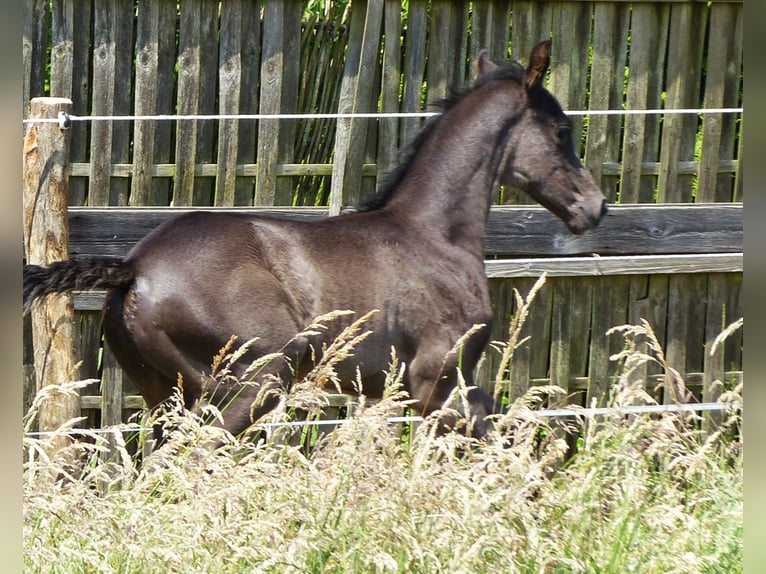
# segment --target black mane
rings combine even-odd
[[[399,185],[408,171],[412,160],[422,146],[429,138],[443,117],[444,113],[448,111],[464,98],[469,93],[491,82],[511,79],[519,81],[523,81],[524,69],[518,62],[513,62],[479,78],[469,89],[451,89],[448,96],[430,105],[432,109],[442,113],[429,119],[412,140],[401,154],[398,166],[388,174],[383,175],[381,184],[376,192],[370,197],[349,211],[373,211],[385,207],[394,194]]]

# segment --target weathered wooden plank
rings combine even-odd
[[[735,178],[733,200],[740,202],[744,201],[743,192],[744,194],[743,173],[743,152],[742,148],[743,144],[743,123],[739,125],[737,158],[738,156]]]
[[[487,256],[555,256],[584,254],[617,255],[715,253],[737,253],[742,251],[743,239],[742,204],[674,205],[614,206],[598,228],[580,236],[572,235],[557,218],[541,207],[496,206],[491,208],[485,241]],[[184,208],[152,208],[108,209],[73,207],[69,210],[71,254],[80,256],[97,255],[121,256],[143,236],[170,216],[189,210]],[[291,219],[314,219],[328,216],[327,208],[237,208],[225,211],[247,213],[259,213]]]
[[[665,83],[666,96],[665,107],[672,109],[692,108],[698,105],[702,55],[707,18],[707,7],[703,5],[684,4],[671,6],[670,31],[668,38],[668,59]],[[661,169],[658,184],[657,196],[659,202],[692,202],[694,177],[676,174],[675,170],[678,160],[691,160],[694,156],[698,117],[688,114],[667,114],[663,120],[660,156]]]
[[[300,35],[303,6],[299,0],[292,0],[285,3],[284,38],[284,66],[282,72],[282,86],[283,94],[281,104],[281,113],[295,113],[297,109],[297,104],[300,76]],[[297,129],[297,120],[282,120],[279,148],[278,164],[293,162]],[[281,177],[276,180],[276,187],[277,201],[279,205],[290,205],[294,204],[295,188],[295,182],[293,177]]]
[[[75,355],[80,363],[79,374],[80,379],[100,379],[99,362],[102,338],[101,319],[101,312],[86,311],[86,312],[75,312]],[[98,394],[100,383],[96,382],[88,385],[79,390],[81,395]],[[96,417],[94,412],[82,413],[89,419],[83,424],[94,428],[100,424],[100,416]],[[75,303],[75,311],[78,305]]]
[[[349,45],[337,111],[357,113],[373,111],[377,108],[377,99],[374,95],[372,89],[379,64],[379,43],[383,17],[384,0],[370,0],[356,4],[351,15]],[[335,214],[339,213],[343,205],[355,205],[361,201],[362,174],[360,168],[365,151],[365,139],[370,120],[365,118],[340,119],[337,124],[335,156],[330,194],[330,213]]]
[[[607,335],[608,329],[628,323],[628,317],[630,286],[630,278],[626,276],[617,277],[598,277],[593,280],[594,284],[589,352],[588,385],[586,400],[586,406],[603,406],[608,397],[613,377],[617,375],[617,363],[609,358],[623,348],[623,343],[618,336]]]
[[[741,104],[739,97],[742,45],[742,6],[713,4],[710,8],[710,20],[708,42],[704,102],[704,108],[736,107]],[[738,117],[731,114],[707,114],[702,116],[703,128],[701,158],[700,158],[696,201],[731,201],[735,195],[735,177],[727,174],[720,174],[717,168],[721,159],[734,158]]]
[[[218,78],[219,90],[219,114],[239,114],[241,77],[241,44],[243,40],[243,5],[241,0],[234,0],[221,5],[221,36],[219,50]],[[236,206],[236,168],[238,157],[239,120],[232,120],[219,121],[217,160],[218,171],[215,186],[214,206]]]
[[[276,168],[276,176],[332,175],[333,163],[277,163]],[[128,178],[132,176],[133,165],[129,163],[112,163],[109,167],[109,175],[113,178]],[[151,166],[151,175],[155,178],[171,178],[175,171],[175,163],[157,163]],[[718,174],[736,174],[741,172],[740,159],[720,160],[718,164]],[[196,177],[215,177],[219,166],[215,163],[198,163],[193,170]],[[258,163],[238,163],[236,167],[237,177],[254,177],[257,173]],[[699,161],[684,161],[677,164],[676,174],[697,174]],[[621,164],[607,160],[602,166],[602,176],[620,176]],[[661,166],[660,162],[641,162],[641,175],[659,175]],[[90,164],[79,162],[71,164],[71,176],[87,176],[91,169]],[[374,176],[379,173],[379,164],[363,162],[361,168],[363,176]],[[535,204],[534,200],[519,190],[517,194],[525,199],[526,204]],[[157,130],[166,122],[157,122]],[[328,157],[324,152],[316,154],[320,157]],[[323,141],[333,142],[332,136]],[[323,120],[331,123],[336,120]],[[159,203],[156,205],[164,205],[167,203]],[[155,150],[159,149],[155,144]]]
[[[296,19],[296,12],[301,6],[295,2],[270,1],[265,3],[261,70],[260,113],[269,114],[294,112],[297,104],[297,67],[300,60],[299,46],[293,37],[293,32],[299,36],[299,23]],[[276,166],[285,157],[286,151],[292,148],[295,132],[295,120],[269,120],[259,120],[258,129],[258,172],[256,178],[255,205],[290,205],[292,201],[292,191],[288,186],[277,184]]]
[[[32,98],[45,96],[45,85],[47,62],[46,50],[49,44],[51,21],[50,3],[46,0],[23,0],[23,31],[22,52],[24,75],[22,94],[22,117],[28,117],[28,105]]]
[[[471,18],[471,31],[468,42],[468,59],[473,60],[481,49],[488,49],[492,60],[498,62],[504,62],[508,61],[509,35],[511,30],[510,3],[506,2],[496,2],[492,0],[485,0],[474,3]]]
[[[742,208],[740,204],[692,204],[688,205],[621,205],[613,206],[598,228],[579,236],[571,234],[557,218],[540,207],[522,207],[496,206],[491,209],[486,232],[487,255],[571,255],[596,253],[604,255],[709,252],[738,252],[742,250]]]
[[[423,0],[411,0],[409,6],[407,27],[404,32],[403,77],[403,89],[401,107],[402,112],[417,112],[423,110],[422,94],[426,60],[426,41],[428,22],[427,2]],[[406,146],[414,137],[422,122],[422,118],[404,118],[400,123],[400,146]]]
[[[706,276],[698,277],[694,275],[670,275],[669,280],[667,330],[667,339],[665,343],[665,355],[669,365],[681,373],[690,370],[689,365],[699,365],[694,370],[698,371],[702,369],[701,353],[704,343],[704,303],[706,295]],[[679,401],[686,402],[686,398],[677,395],[673,389],[666,386],[664,390],[664,401],[668,403]]]
[[[511,282],[502,280],[490,279],[488,285],[490,296],[493,303],[493,319],[490,329],[490,345],[485,351],[477,367],[475,375],[476,381],[481,383],[481,387],[493,397],[502,353],[502,349],[494,343],[504,343],[509,339],[508,326],[514,311],[514,305]],[[503,391],[507,396],[511,383],[509,373],[503,373],[500,377],[503,381]]]
[[[96,210],[89,208],[73,208],[69,210],[70,230],[70,254],[83,257],[98,255],[121,257],[140,239],[170,216],[195,209],[188,207],[158,209],[154,208],[140,208]],[[315,219],[327,216],[327,208],[240,208],[239,211],[245,212],[271,214],[292,219]],[[213,211],[217,208],[205,208]]]
[[[157,100],[160,87],[158,80],[159,65],[160,3],[152,2],[142,2],[137,7],[137,28],[135,70],[135,115],[152,115],[157,113]],[[156,120],[136,120],[134,124],[133,159],[130,200],[130,205],[154,205],[153,182],[152,168],[154,161]]]
[[[512,5],[513,15],[511,34],[512,58],[526,65],[532,49],[537,43],[551,37],[553,3],[545,3],[534,0],[514,0]]]
[[[188,0],[180,5],[180,21],[177,64],[177,95],[176,99],[177,115],[192,115],[199,112],[200,44],[200,23],[202,0]],[[175,170],[173,196],[173,206],[194,205],[194,191],[198,124],[198,120],[179,120],[176,125],[175,146]]]
[[[549,332],[550,321],[548,316],[549,306],[540,306],[534,300],[529,307],[528,316],[520,332],[519,342],[524,341],[515,348],[509,371],[509,381],[508,398],[511,403],[515,401],[526,394],[530,387],[530,382],[533,375],[533,356],[542,355],[538,352],[533,353],[533,347],[537,349],[538,341],[537,337]],[[513,288],[517,291],[523,300],[527,301],[537,278],[533,279],[517,279],[511,282],[505,280],[498,283],[508,285],[509,296],[513,295]],[[497,309],[496,316],[501,320],[500,327],[504,330],[508,329],[510,313],[501,315],[497,312],[503,307],[498,307],[493,298],[493,309]],[[505,307],[511,312],[518,314],[520,309],[513,304]],[[492,378],[497,368],[489,373]],[[510,333],[506,332],[504,339],[508,339]]]
[[[705,321],[702,400],[706,402],[714,402],[718,400],[724,389],[724,376],[726,360],[725,352],[726,346],[720,343],[714,350],[713,345],[716,338],[728,325],[731,320],[727,315],[726,307],[730,285],[727,276],[720,274],[713,274],[708,277],[708,288]],[[709,432],[716,430],[722,419],[721,413],[706,413],[703,417],[703,429]]]
[[[201,0],[199,16],[199,48],[198,109],[201,114],[216,114],[218,67],[219,33],[218,25],[219,19],[219,13],[223,8],[221,3],[217,0]],[[220,122],[213,120],[203,120],[198,123],[196,143],[196,163],[212,163],[217,156],[215,138]],[[214,205],[215,178],[195,177],[194,182],[194,205]]]
[[[570,376],[588,376],[588,369],[590,349],[592,342],[592,322],[593,306],[602,303],[593,301],[596,294],[594,278],[571,278],[572,286],[572,306],[570,314],[571,325],[570,330]],[[577,404],[584,404],[585,396],[573,396],[568,399]]]
[[[157,86],[171,86],[176,84],[176,36],[179,24],[178,12],[176,3],[170,2],[159,2],[158,65]],[[175,151],[173,139],[177,127],[175,122],[164,121],[155,123],[154,132],[154,158],[157,163],[169,163],[174,160],[173,155]],[[175,165],[173,170],[167,177],[157,177],[153,172],[152,189],[149,199],[151,205],[170,205],[173,191],[175,172]],[[159,89],[157,96],[157,108],[155,113],[166,114],[174,114],[176,101],[174,91]]]
[[[549,375],[553,302],[553,292],[552,281],[547,281],[538,292],[535,299],[530,307],[530,311],[525,328],[525,335],[529,335],[529,341],[525,344],[529,349],[528,362],[529,360],[527,385],[531,387],[533,379],[545,378]],[[530,289],[525,289],[527,294]]]
[[[74,17],[74,0],[54,0],[51,4],[50,94],[54,97],[64,97],[73,101],[72,114],[77,115],[88,111],[87,71],[89,67],[87,61],[88,45],[83,46],[83,39],[89,39],[91,35],[89,28],[91,7],[91,3],[82,3],[78,7],[78,18]],[[83,122],[74,122],[70,128],[70,161],[83,161],[87,159],[87,124]],[[83,178],[69,178],[69,205],[83,205],[87,192],[87,181]],[[85,69],[85,78],[81,77]]]
[[[592,16],[592,8],[589,4],[558,2],[552,5],[553,14],[552,21],[553,42],[551,52],[551,63],[549,75],[549,89],[559,100],[564,110],[581,110],[585,108],[587,89],[587,78],[589,70],[590,43]],[[576,116],[571,118],[573,126],[572,139],[577,155],[581,155],[581,137],[583,125],[582,117]]]
[[[117,3],[110,0],[95,0],[94,5],[93,56],[93,68],[91,113],[99,115],[113,115],[116,66],[115,46]],[[110,173],[113,121],[96,121],[91,123],[89,190],[89,205],[110,205]]]
[[[629,71],[625,108],[630,109],[650,109],[660,107],[663,69],[669,13],[669,5],[657,4],[634,4],[631,15],[631,39],[628,64]],[[642,161],[657,161],[658,146],[659,120],[656,116],[631,115],[626,117],[623,141],[623,162],[620,178],[619,201],[623,203],[653,202],[656,177],[642,175]]]
[[[569,388],[569,383],[571,376],[577,374],[572,372],[572,354],[576,327],[573,315],[580,301],[575,302],[574,284],[571,278],[559,277],[549,280],[552,289],[550,362],[549,373],[551,385],[557,386],[564,390],[565,395],[557,397],[549,403],[551,407],[559,406],[570,402],[568,395],[574,390]]]
[[[102,395],[102,402],[101,406],[102,416],[102,426],[119,425],[122,421],[123,389],[123,379],[125,376],[110,348],[105,345],[103,354]]]
[[[387,0],[384,7],[384,44],[382,69],[381,112],[390,113],[399,111],[399,99],[400,85],[402,80],[401,73],[402,52],[401,41],[402,32],[401,17],[401,3]],[[399,134],[399,121],[395,118],[381,118],[379,122],[379,139],[378,162],[380,175],[391,172],[398,165]]]
[[[487,276],[491,278],[512,277],[536,277],[546,272],[549,276],[582,276],[582,277],[668,273],[739,273],[743,271],[743,257],[741,253],[709,253],[707,254],[675,255],[648,255],[592,257],[544,257],[498,260],[486,260],[485,265]]]
[[[589,109],[594,110],[620,109],[623,105],[624,73],[627,51],[627,40],[630,17],[630,6],[597,1],[594,6],[593,45],[593,60],[591,70]],[[619,172],[613,175],[604,174],[604,163],[609,162],[617,163],[620,152],[620,133],[623,119],[619,116],[594,115],[588,118],[585,160],[584,162],[610,203],[615,203],[617,195]]]
[[[112,113],[118,116],[129,115],[132,111],[132,96],[134,53],[133,23],[134,17],[134,0],[111,0],[115,2],[114,13],[114,77]],[[113,122],[111,138],[112,143],[110,163],[130,162],[132,127],[131,122],[125,121]],[[130,182],[117,178],[110,178],[109,205],[127,205],[129,200]]]
[[[243,0],[243,13],[242,30],[247,32],[242,35],[241,45],[240,107],[241,113],[257,113],[259,104],[260,61],[261,53],[261,9],[259,0]],[[257,150],[257,124],[253,121],[241,121],[239,125],[238,146],[238,164],[255,162]],[[255,185],[255,175],[249,176],[244,176],[237,172],[235,205],[253,205]]]

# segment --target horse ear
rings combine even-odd
[[[488,49],[482,49],[478,54],[471,67],[472,80],[476,80],[498,69],[498,66],[490,60]]]
[[[533,49],[530,57],[529,64],[526,70],[525,81],[527,89],[531,89],[541,84],[544,78],[550,62],[551,39],[547,39],[537,44]]]

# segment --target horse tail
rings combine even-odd
[[[35,265],[25,265],[23,269],[23,307],[25,315],[29,310],[34,299],[55,293],[63,293],[74,289],[85,290],[103,288],[111,288],[129,285],[134,280],[135,274],[131,265],[119,259],[73,259],[55,262],[45,266]]]

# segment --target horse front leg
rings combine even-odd
[[[454,412],[446,411],[439,416],[439,433],[460,429],[473,438],[483,439],[492,427],[491,419],[486,418],[493,414],[494,403],[490,395],[480,388],[473,386],[473,371],[479,359],[472,356],[451,356],[456,354],[449,352],[441,355],[426,345],[427,352],[419,352],[411,362],[408,370],[409,392],[412,399],[416,401],[414,407],[425,417],[437,410],[447,407]],[[456,391],[458,384],[458,374],[462,379],[466,392]]]

